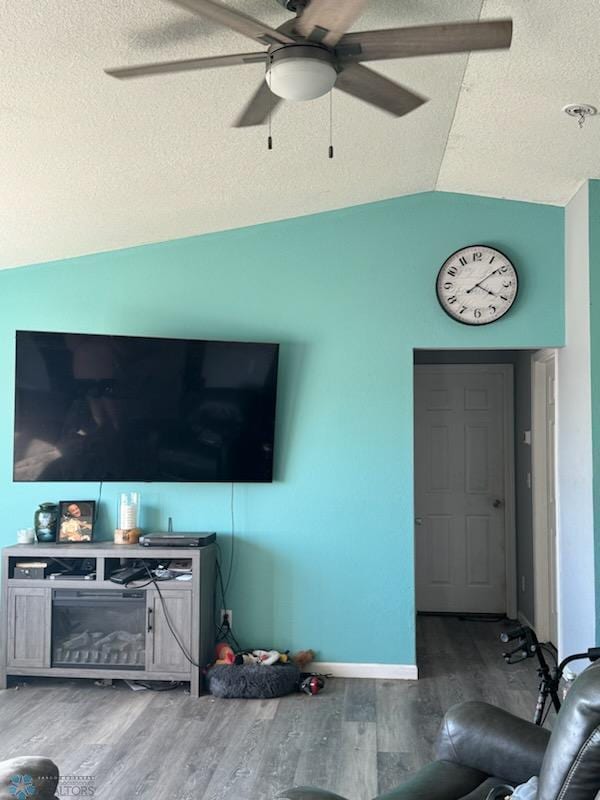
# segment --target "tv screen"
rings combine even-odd
[[[19,331],[16,336],[14,481],[69,481],[272,482],[278,353],[278,344],[229,342]]]

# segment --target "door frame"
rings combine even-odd
[[[514,384],[514,366],[510,363],[454,363],[450,364],[414,364],[415,385],[417,373],[433,370],[447,372],[457,371],[464,372],[491,372],[500,373],[503,378],[503,425],[505,457],[504,461],[505,513],[504,518],[505,546],[506,596],[506,616],[511,619],[517,619],[518,609],[517,584],[517,554],[515,510],[515,429]],[[416,492],[416,474],[413,470],[413,478]],[[415,583],[415,608],[416,606],[416,581]],[[413,386],[413,399],[416,392]],[[413,420],[413,436],[415,434]]]
[[[548,363],[553,362],[555,373],[555,414],[558,419],[558,362],[556,349],[542,349],[531,355],[531,449],[533,561],[534,613],[533,623],[538,637],[545,640],[550,639],[550,588],[546,579],[549,569],[549,543],[547,523],[547,449],[546,444],[547,416],[546,368]],[[557,614],[560,612],[558,593],[559,580],[558,543],[558,519],[555,519],[556,543],[555,562],[556,566],[555,585]],[[557,472],[558,461],[557,434],[557,425],[555,425],[554,444],[554,461],[555,513],[557,508],[558,479]]]

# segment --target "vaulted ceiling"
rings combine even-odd
[[[509,16],[515,21],[511,51],[429,57],[371,64],[374,68],[431,99],[405,118],[396,119],[337,91],[333,100],[335,159],[328,160],[329,99],[283,104],[273,119],[274,150],[266,150],[266,128],[236,129],[230,125],[264,75],[261,63],[118,82],[104,75],[104,67],[254,50],[253,43],[162,0],[79,0],[75,2],[4,0],[0,41],[0,267],[8,267],[253,224],[434,189],[564,205],[584,178],[600,176],[600,116],[588,120],[582,129],[560,110],[569,102],[588,102],[600,106],[600,9],[594,0],[372,0],[354,30]],[[228,0],[229,4],[276,27],[291,16],[273,0]]]

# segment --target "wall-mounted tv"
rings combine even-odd
[[[19,331],[16,335],[14,481],[272,482],[278,360],[278,344]]]

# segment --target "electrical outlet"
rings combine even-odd
[[[232,610],[230,609],[221,609],[220,618],[221,625],[223,625],[224,620],[226,615],[227,615],[228,620],[229,624],[229,627],[232,628]]]

